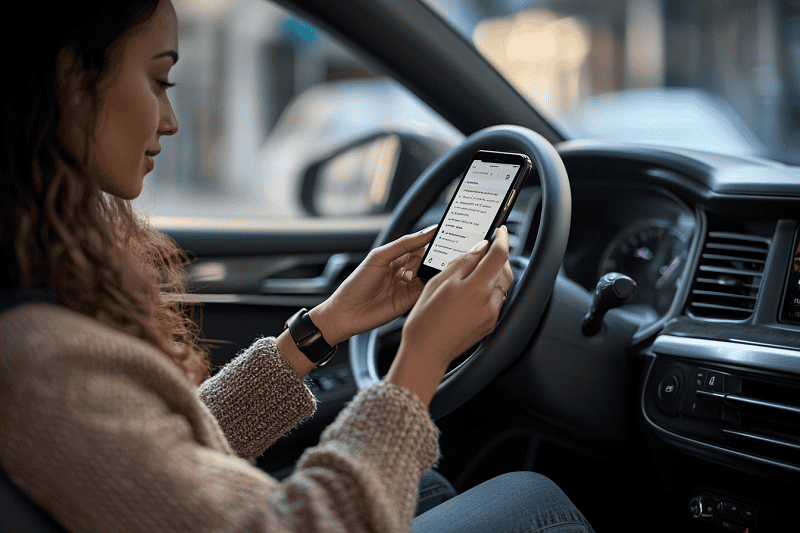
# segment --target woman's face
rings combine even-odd
[[[88,144],[87,173],[98,181],[105,192],[124,199],[135,199],[142,191],[144,176],[153,170],[154,158],[161,150],[159,142],[161,136],[175,134],[179,127],[167,95],[170,70],[177,60],[178,40],[178,24],[174,8],[169,0],[161,0],[153,15],[126,35],[111,54],[108,79],[100,80],[101,102],[93,137]],[[82,161],[86,146],[85,136],[88,99],[82,97],[78,88],[71,92],[69,82],[62,84],[62,120],[60,134],[65,147],[77,161]]]

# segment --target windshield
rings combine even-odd
[[[794,0],[551,0],[424,0],[461,32],[501,73],[547,117],[560,125],[570,138],[590,138],[669,145],[740,155],[757,155],[793,164],[800,164],[800,31],[800,3]]]

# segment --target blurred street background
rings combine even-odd
[[[800,0],[428,0],[428,4],[464,35],[527,98],[570,137],[663,144],[742,155],[757,155],[790,164],[800,164]],[[276,5],[262,0],[174,0],[180,23],[180,60],[173,70],[171,97],[181,129],[175,137],[161,139],[163,149],[135,207],[154,216],[202,216],[271,219],[306,216],[299,202],[299,181],[307,165],[344,143],[375,131],[410,131],[456,144],[463,136],[400,85],[381,73],[358,53]]]

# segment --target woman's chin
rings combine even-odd
[[[141,194],[143,187],[144,176],[134,182],[132,180],[124,184],[112,184],[108,187],[103,187],[103,191],[107,193],[123,200],[134,200]]]

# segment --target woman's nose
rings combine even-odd
[[[167,99],[165,112],[162,117],[159,130],[159,133],[163,135],[173,135],[178,132],[179,126],[178,121],[171,104]]]

